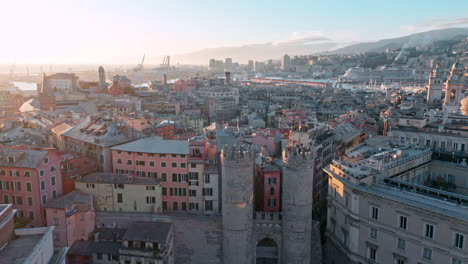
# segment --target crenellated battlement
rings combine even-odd
[[[221,156],[221,160],[223,165],[226,163],[250,163],[254,160],[255,156],[251,146],[243,144],[242,145],[238,144],[234,144],[236,145],[227,145],[222,149]]]
[[[283,152],[283,161],[285,165],[289,165],[294,164],[294,166],[299,165],[311,165],[314,158],[314,155],[310,148],[307,148],[299,146],[294,146],[296,147],[289,147],[284,151]]]

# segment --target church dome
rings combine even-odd
[[[466,97],[460,102],[461,104],[460,111],[461,109],[462,114],[468,116],[468,96]]]
[[[454,63],[452,67],[452,69],[461,69],[461,65],[458,61]]]

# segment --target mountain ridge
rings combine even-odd
[[[388,48],[392,50],[403,48],[407,48],[422,45],[429,45],[436,41],[468,37],[468,28],[446,28],[416,33],[401,37],[384,39],[372,42],[368,42],[349,44],[354,42],[342,43],[338,42],[326,37],[314,36],[295,40],[276,43],[268,42],[270,43],[250,44],[244,45],[212,48],[208,48],[184,54],[175,55],[170,59],[188,64],[193,64],[206,65],[209,59],[214,58],[220,60],[226,58],[233,58],[233,61],[246,64],[248,60],[261,61],[265,61],[269,59],[279,60],[285,53],[291,56],[300,55],[330,55],[335,54],[339,55],[356,54],[367,52],[382,52]]]

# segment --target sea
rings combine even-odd
[[[13,82],[14,86],[18,88],[19,90],[26,91],[37,90],[37,85],[36,83],[28,82]]]

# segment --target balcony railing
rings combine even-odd
[[[280,212],[266,212],[258,211],[260,212],[255,212],[254,218],[257,223],[267,223],[276,224],[281,223],[282,219],[282,216]]]
[[[403,190],[412,192],[423,195],[429,196],[435,198],[441,199],[463,205],[468,207],[468,196],[441,190],[425,186],[409,182],[402,181],[388,178],[383,181],[387,186],[397,187]]]
[[[193,153],[189,155],[189,158],[201,159],[203,158],[203,154],[201,153]]]

